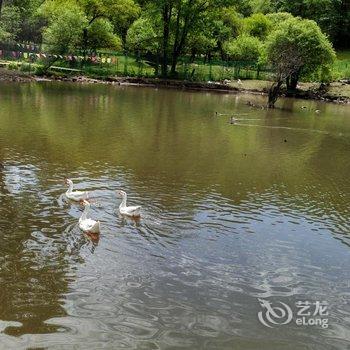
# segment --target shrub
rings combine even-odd
[[[9,62],[8,69],[11,70],[18,70],[19,67],[17,63],[13,62],[11,62],[10,64]]]
[[[24,72],[31,72],[32,68],[30,63],[22,63],[21,67],[20,65],[20,70]]]
[[[43,66],[37,66],[35,70],[35,75],[40,76],[42,76],[46,74],[47,73],[47,69]]]

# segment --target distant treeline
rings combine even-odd
[[[245,61],[264,61],[268,55],[264,51],[270,40],[271,34],[283,24],[297,17],[314,20],[336,48],[343,48],[350,44],[350,5],[348,0],[169,0],[0,0],[0,42],[31,42],[41,44],[46,50],[60,56],[79,51],[88,56],[100,49],[123,51],[131,53],[141,52],[149,57],[153,57],[161,64],[162,76],[175,75],[180,57],[185,55],[194,60],[198,57],[214,59]],[[300,22],[307,32],[311,27]],[[290,22],[292,27],[298,26],[297,22]]]

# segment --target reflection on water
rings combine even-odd
[[[252,109],[246,103],[252,96],[131,88],[43,83],[44,84],[2,85],[0,119],[0,161],[5,166],[0,171],[0,282],[0,343],[5,349],[33,347],[81,348],[194,349],[345,349],[350,340],[349,276],[350,251],[349,226],[350,121],[348,107],[289,99],[281,101],[279,108],[272,111]],[[329,302],[329,329],[291,324],[270,329],[260,324],[256,315],[260,311],[259,298],[291,305],[300,300]],[[77,222],[83,208],[64,199],[64,177],[73,178],[78,188],[90,190],[93,198],[92,216],[103,223],[100,241],[93,242],[79,231]],[[131,204],[142,204],[143,216],[139,222],[122,217],[117,212],[120,199],[115,195],[118,188],[128,191]],[[231,113],[239,120],[230,125]],[[215,111],[227,115],[215,116]]]

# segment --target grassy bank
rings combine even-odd
[[[254,63],[236,61],[228,62],[216,60],[211,60],[210,64],[202,58],[195,59],[192,63],[188,57],[180,58],[177,68],[177,79],[201,82],[231,80],[273,80],[273,74],[269,68],[260,66]],[[107,58],[98,63],[75,61],[69,61],[62,59],[57,60],[53,65],[50,72],[79,72],[87,76],[99,78],[103,77],[114,76],[142,77],[147,78],[159,78],[160,72],[152,63],[144,59],[125,55],[115,52],[111,52],[107,63]],[[337,53],[337,58],[333,65],[331,75],[334,81],[342,79],[350,79],[350,51],[342,51]],[[45,64],[44,59],[36,57],[33,63],[28,59],[21,58],[16,60],[9,57],[0,61],[0,64],[5,65],[13,69],[19,69],[25,71],[33,71],[38,72],[41,66]],[[311,81],[320,80],[317,75],[307,79]],[[113,62],[110,60],[113,56]]]
[[[124,85],[135,85],[174,88],[181,89],[204,90],[228,92],[240,92],[266,94],[271,86],[272,82],[268,80],[249,79],[240,81],[234,80],[222,82],[200,82],[185,80],[162,79],[149,77],[126,77],[114,75],[100,75],[82,70],[67,68],[68,67],[53,66],[44,76],[36,74],[36,67],[32,65],[29,70],[27,66],[9,66],[8,62],[0,62],[1,67],[0,70],[0,81],[15,81],[19,82],[49,80],[64,81],[78,83],[106,83]],[[300,83],[298,91],[292,95],[287,93],[287,91],[283,91],[283,95],[297,98],[322,100],[343,103],[350,103],[350,84],[343,82],[333,82],[324,90],[320,90],[320,83]]]

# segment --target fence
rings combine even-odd
[[[61,55],[44,53],[41,46],[33,43],[0,43],[0,59],[11,61],[18,62],[18,66],[26,67],[26,70],[30,70],[41,64],[45,64],[48,60],[52,60],[53,64],[52,69],[60,69],[75,72],[80,71],[93,76],[125,76],[148,77],[160,77],[160,69],[159,58],[155,56],[151,56],[140,52],[135,55],[117,52],[99,51],[92,55],[85,55],[81,52],[68,55]],[[271,72],[268,68],[259,66],[256,62],[237,61],[207,60],[201,57],[194,60],[186,56],[180,58],[177,67],[177,74],[176,78],[181,79],[195,81],[218,81],[236,79],[267,79],[271,78]],[[27,62],[27,66],[22,64]]]

